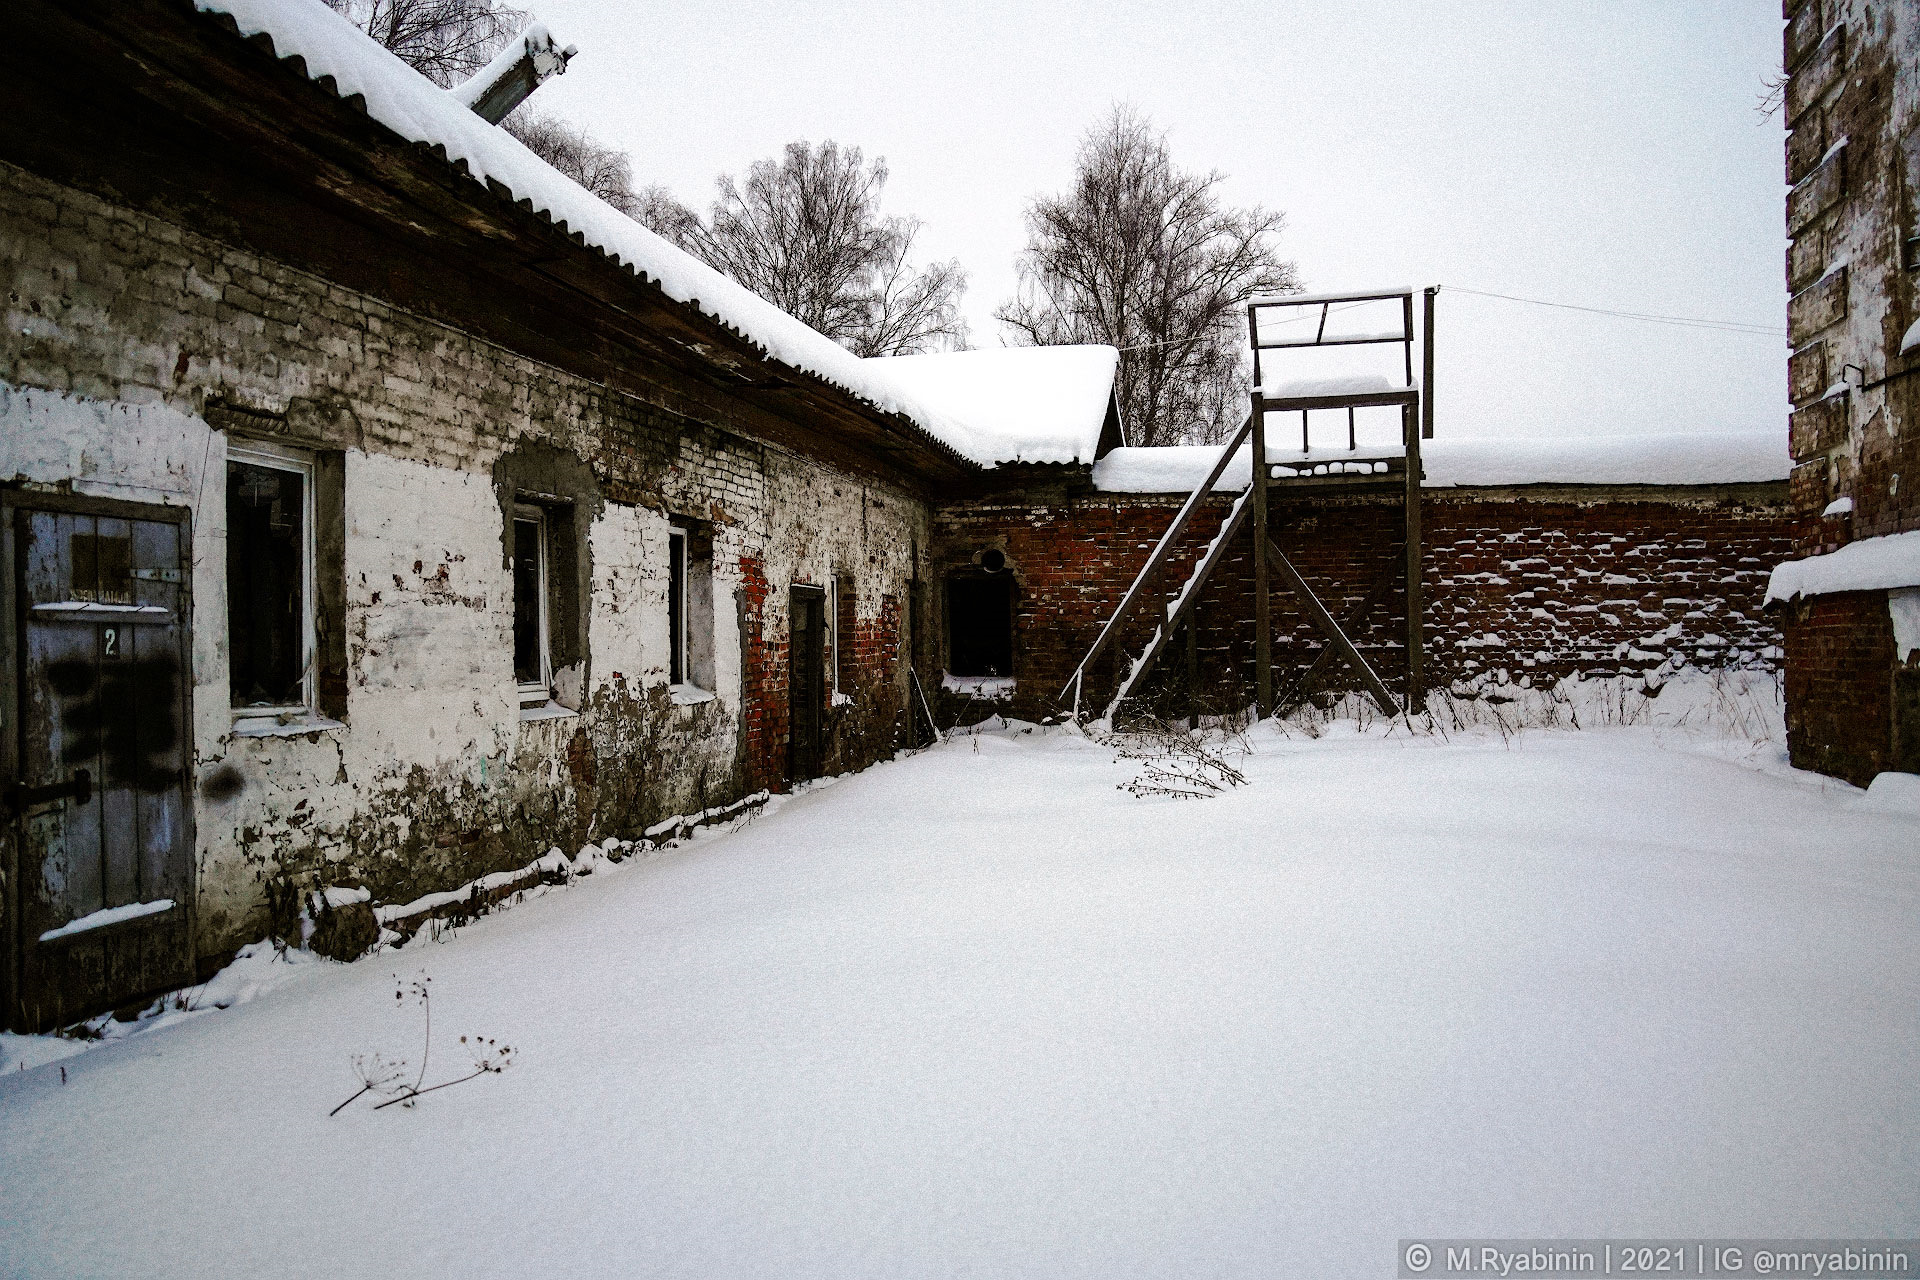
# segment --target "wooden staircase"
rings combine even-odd
[[[1132,660],[1100,718],[1111,721],[1192,618],[1203,588],[1249,522],[1253,532],[1255,660],[1258,711],[1263,718],[1275,710],[1271,649],[1270,573],[1297,598],[1300,607],[1327,641],[1313,661],[1285,690],[1281,708],[1296,706],[1337,657],[1351,667],[1384,714],[1398,715],[1403,706],[1349,635],[1386,596],[1403,568],[1406,582],[1406,709],[1417,709],[1421,701],[1420,440],[1431,435],[1431,403],[1413,381],[1413,289],[1386,292],[1284,297],[1249,303],[1249,329],[1258,384],[1261,350],[1383,342],[1404,344],[1407,386],[1304,387],[1297,393],[1255,385],[1249,417],[1226,444],[1211,471],[1189,495],[1061,691],[1058,701],[1078,719],[1083,713],[1086,673],[1117,639],[1125,622],[1143,607],[1197,513],[1242,448],[1250,447],[1250,483],[1233,503],[1194,568],[1170,600],[1144,648]],[[1389,484],[1404,490],[1406,534],[1394,571],[1382,576],[1344,623],[1336,619],[1268,532],[1267,501],[1270,484],[1305,487],[1358,481]],[[1392,302],[1401,306],[1405,322],[1398,333],[1342,339],[1326,337],[1327,314],[1334,303]],[[1362,407],[1396,407],[1400,414],[1404,448],[1390,456],[1361,456],[1353,449],[1353,412]],[[1320,332],[1313,341],[1263,342],[1259,320],[1261,308],[1320,306]],[[1314,409],[1348,410],[1348,456],[1314,455],[1306,435],[1307,414]],[[1302,455],[1292,459],[1268,453],[1265,422],[1268,413],[1296,411],[1302,414]],[[1424,372],[1430,384],[1434,290],[1426,290]]]

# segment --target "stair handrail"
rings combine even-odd
[[[1057,701],[1064,702],[1070,693],[1074,693],[1077,711],[1078,693],[1086,670],[1098,657],[1145,593],[1146,584],[1162,566],[1193,516],[1252,432],[1253,417],[1251,411],[1246,420],[1222,450],[1219,458],[1207,476],[1189,496],[1087,653],[1076,667],[1063,687]],[[1262,460],[1250,460],[1251,465],[1260,465]]]

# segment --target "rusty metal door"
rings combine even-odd
[[[790,590],[789,697],[789,750],[790,780],[795,784],[820,776],[823,765],[823,720],[826,697],[825,680],[825,594],[820,588],[795,586]]]
[[[190,689],[188,533],[183,511],[68,499],[54,510],[16,505],[8,512],[15,649],[8,777],[1,777],[12,838],[7,892],[12,976],[8,1014],[15,1025],[45,1028],[192,981],[193,826],[187,793]]]

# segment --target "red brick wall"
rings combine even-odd
[[[739,559],[743,645],[743,698],[741,744],[748,790],[785,790],[787,767],[787,648],[784,638],[768,638],[763,617],[768,597],[768,585],[761,559],[744,555]]]
[[[1815,597],[1795,605],[1786,626],[1786,720],[1791,763],[1864,786],[1881,770],[1892,767],[1892,691],[1895,664],[1893,633],[1886,592],[1855,592]]]
[[[1670,500],[1513,501],[1462,493],[1429,497],[1424,508],[1428,686],[1456,683],[1461,692],[1495,679],[1551,684],[1562,676],[1654,673],[1673,666],[1778,668],[1781,654],[1778,625],[1759,609],[1768,571],[1791,554],[1791,522],[1781,506]],[[984,497],[939,511],[934,554],[937,574],[969,565],[977,548],[1004,549],[1017,583],[1014,715],[1037,718],[1054,710],[1054,698],[1171,520],[1178,497],[1097,495],[1067,500]],[[1401,558],[1402,509],[1390,498],[1322,496],[1293,499],[1276,492],[1270,516],[1276,539],[1336,618],[1347,619],[1384,575],[1396,579]],[[1196,634],[1200,688],[1221,705],[1243,705],[1251,690],[1251,540],[1244,533],[1202,598]],[[1392,687],[1404,683],[1404,596],[1397,579],[1349,633]],[[1282,685],[1319,652],[1321,636],[1285,590],[1274,595],[1274,651]],[[1150,608],[1128,627],[1123,646],[1089,673],[1083,706],[1105,706],[1122,663],[1143,647],[1151,628]],[[1230,502],[1223,496],[1196,518],[1161,586],[1170,599],[1218,528]],[[1185,649],[1175,648],[1147,686],[1164,696],[1184,679]],[[1354,687],[1342,665],[1332,670],[1329,688]]]
[[[904,704],[901,692],[901,607],[897,596],[885,594],[876,602],[862,600],[849,588],[850,577],[836,590],[836,623],[840,640],[840,690],[848,700],[829,706],[824,722],[824,771],[831,774],[860,768],[890,755],[898,743]],[[744,642],[742,753],[749,789],[783,792],[791,787],[789,748],[789,633],[784,621],[768,626],[768,586],[760,560],[744,556],[740,560]],[[878,604],[872,613],[863,617],[862,611]]]

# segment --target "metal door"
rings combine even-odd
[[[825,651],[825,594],[820,588],[795,586],[790,591],[789,700],[789,725],[790,779],[795,784],[820,776],[823,760],[823,721],[825,701],[824,659]]]
[[[190,697],[187,524],[181,510],[67,499],[58,510],[27,508],[30,495],[14,495],[10,521],[15,664],[6,806],[12,836],[7,898],[12,966],[8,1019],[21,1027],[46,1028],[192,981],[193,823],[187,793]]]

